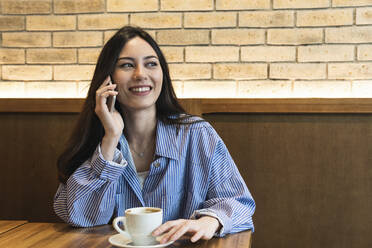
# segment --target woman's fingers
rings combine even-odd
[[[183,220],[176,220],[172,221],[169,221],[165,223],[160,226],[155,230],[153,231],[152,235],[154,236],[158,236],[169,230],[171,228],[176,225],[181,221]]]
[[[107,91],[114,91],[114,90],[117,86],[116,84],[113,84],[105,86],[101,88],[100,88],[96,91],[96,95],[97,97],[102,96],[103,93]]]
[[[159,230],[163,232],[168,231],[168,232],[163,235],[160,241],[160,243],[164,243],[177,240],[183,236],[188,233],[199,233],[198,236],[203,236],[203,232],[197,224],[195,220],[179,220],[175,221],[171,221],[169,224],[168,222],[162,226]],[[199,238],[195,240],[196,242]]]
[[[105,80],[103,82],[99,88],[103,87],[107,85],[111,82],[111,77],[109,76],[107,76]]]
[[[112,84],[111,79],[110,75],[109,77],[108,75],[106,78],[97,90],[96,93],[97,96],[101,95],[104,92],[108,90],[113,90],[116,86],[116,84]]]
[[[204,235],[204,232],[201,230],[200,230],[194,234],[190,239],[190,241],[194,243],[195,242],[196,242],[201,239]],[[205,239],[209,239],[211,238],[205,237]]]
[[[160,243],[165,243],[170,241],[170,240],[174,241],[178,239],[187,234],[190,235],[191,242],[195,242],[201,239],[207,240],[212,238],[215,232],[216,232],[220,225],[217,219],[212,217],[206,216],[196,220],[189,220],[183,219],[172,221],[167,222],[156,229],[153,233],[154,236],[159,236],[157,235],[164,234],[161,237]]]
[[[165,243],[171,240],[176,240],[183,235],[186,231],[185,230],[184,232],[185,228],[183,224],[179,224],[172,227],[169,232],[168,232],[164,235],[163,236],[160,242],[161,243]]]
[[[168,240],[172,240],[173,241],[177,240],[181,237],[188,232],[192,232],[196,231],[192,221],[186,221],[184,222],[178,226],[172,229],[173,232],[169,232]]]
[[[96,93],[96,104],[95,111],[105,128],[112,129],[112,120],[107,104],[107,98],[110,96],[114,96],[118,95],[118,92],[114,89],[118,86],[115,84],[110,84],[111,80],[109,76],[108,76],[97,90]]]
[[[103,92],[101,95],[101,97],[106,98],[109,96],[115,96],[119,93],[116,91],[105,91],[107,92]]]

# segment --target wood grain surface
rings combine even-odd
[[[295,99],[243,99],[235,98],[233,99],[179,99],[181,103],[189,113],[199,115],[209,113],[299,113],[372,113],[372,98],[342,98],[330,99],[324,98],[302,99],[303,98]],[[42,113],[79,113],[83,105],[84,99],[12,99],[0,98],[0,112],[14,112],[33,113],[37,112]]]
[[[372,247],[372,238],[370,234],[372,219],[372,114],[247,114],[212,114],[204,116],[214,127],[224,141],[236,163],[256,202],[257,207],[254,216],[255,231],[252,246],[256,248],[279,248],[298,247],[305,248],[324,247],[331,248]]]
[[[75,228],[63,223],[28,223],[6,233],[0,234],[0,247],[22,248],[29,247],[58,248],[105,248],[112,247],[108,240],[111,235],[117,234],[110,224],[91,228]],[[226,248],[231,247],[238,248],[249,248],[251,243],[251,232],[249,231],[226,236],[225,238],[214,238],[208,241],[201,241],[194,243],[185,240],[176,242],[168,247],[171,248],[179,247],[192,248]]]
[[[10,220],[0,220],[0,234],[4,233],[22,225],[26,224],[28,222],[25,220],[12,221]]]
[[[257,204],[254,221],[256,227],[252,246],[256,248],[296,248],[325,247],[329,248],[372,247],[372,238],[369,228],[372,222],[372,189],[372,111],[370,99],[347,99],[261,100],[247,99],[243,101],[223,99],[184,99],[183,104],[192,113],[203,113],[203,117],[213,125],[226,144]],[[3,106],[0,110],[0,132],[0,147],[1,169],[0,192],[4,200],[0,205],[0,219],[27,220],[31,222],[56,222],[61,221],[54,213],[52,207],[53,197],[58,187],[56,161],[77,118],[79,110],[72,111],[74,103],[77,110],[81,100],[75,100],[67,104],[65,109],[61,111],[63,101],[45,111],[40,111],[43,105],[27,106],[13,106],[7,112]],[[33,110],[24,113],[25,107]],[[24,104],[33,103],[27,100]]]

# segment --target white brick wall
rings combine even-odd
[[[0,0],[0,97],[84,97],[86,93],[101,48],[120,26],[129,24],[142,26],[158,41],[167,59],[176,92],[179,97],[363,97],[372,97],[372,0],[196,0],[184,1],[162,0],[32,0]]]

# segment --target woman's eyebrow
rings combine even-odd
[[[119,58],[118,59],[118,60],[122,60],[122,59],[134,61],[136,60],[132,57],[121,57]],[[145,59],[149,59],[153,58],[158,59],[158,57],[154,55],[150,55],[143,58]]]

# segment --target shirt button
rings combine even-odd
[[[159,168],[160,167],[160,163],[155,163],[154,166],[155,168]]]

